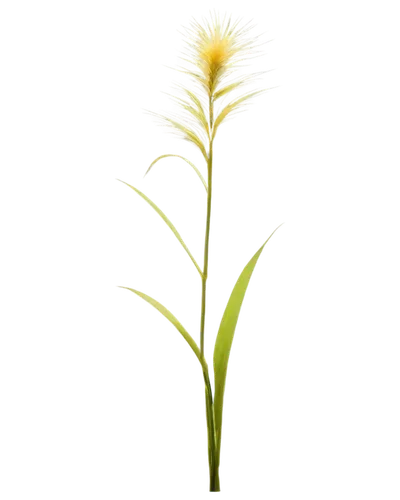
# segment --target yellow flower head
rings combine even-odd
[[[185,113],[184,116],[168,116],[151,113],[186,140],[196,145],[204,157],[208,161],[211,144],[222,122],[237,111],[253,97],[259,94],[264,90],[248,92],[221,106],[225,97],[230,96],[232,92],[252,82],[259,74],[236,75],[234,70],[238,67],[238,63],[248,59],[255,55],[255,38],[248,38],[248,32],[254,27],[247,24],[240,26],[241,21],[232,22],[231,18],[220,21],[219,16],[215,15],[201,24],[194,19],[186,30],[185,41],[187,50],[181,58],[191,66],[177,69],[191,77],[198,86],[193,88],[178,85],[182,97],[171,96]]]

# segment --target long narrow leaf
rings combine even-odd
[[[195,164],[192,160],[185,155],[181,153],[176,153],[172,151],[167,151],[164,153],[162,153],[151,160],[151,162],[147,166],[143,174],[143,175],[148,177],[154,167],[160,163],[164,160],[179,160],[184,163],[193,170],[194,174],[200,182],[202,188],[206,196],[208,191],[207,187],[207,183],[201,170],[199,166]]]
[[[125,287],[120,286],[120,288],[124,288],[131,291],[139,296],[149,303],[168,319],[177,329],[181,334],[187,342],[199,360],[203,368],[205,367],[205,362],[203,357],[202,359],[201,353],[196,343],[190,335],[177,319],[170,311],[157,301],[151,297],[141,292],[131,288]]]
[[[221,438],[223,402],[227,370],[230,352],[233,339],[239,315],[243,300],[251,277],[259,257],[265,245],[280,226],[278,226],[269,237],[244,268],[234,287],[223,315],[217,336],[214,351],[214,358],[215,394],[214,403],[217,450],[217,463],[219,461]]]
[[[187,243],[184,235],[180,229],[178,229],[175,223],[163,208],[161,208],[159,204],[153,200],[153,198],[146,193],[144,191],[134,184],[121,177],[114,177],[114,179],[138,197],[151,208],[158,218],[160,218],[168,230],[174,237],[192,265],[195,272],[199,278],[202,276],[202,271],[200,263]]]

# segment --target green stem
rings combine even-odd
[[[216,459],[216,444],[215,423],[213,401],[211,385],[209,379],[208,370],[205,374],[206,394],[206,406],[208,433],[209,465],[210,475],[210,491],[220,491],[219,483],[218,470]],[[210,231],[211,207],[212,181],[212,141],[210,141],[210,148],[208,164],[208,184],[207,211],[206,230],[204,256],[204,264],[202,280],[202,298],[201,321],[201,334],[200,343],[201,355],[204,356],[204,341],[205,319],[206,295],[206,286],[208,274],[209,233]]]
[[[207,212],[206,221],[206,227],[204,251],[204,264],[202,276],[202,291],[201,314],[200,341],[200,347],[201,355],[204,360],[204,337],[205,325],[206,303],[206,288],[208,273],[209,235],[210,231],[211,211],[212,189],[212,177],[213,145],[212,133],[213,123],[213,98],[210,94],[209,106],[210,116],[210,127],[209,150],[207,166],[208,170]],[[215,423],[215,418],[212,391],[207,366],[203,371],[205,383],[206,403],[206,409],[208,436],[208,447],[210,480],[210,492],[220,492],[219,477],[219,466],[217,458]]]
[[[208,434],[208,448],[209,460],[210,482],[210,492],[220,491],[219,480],[219,473],[218,471],[219,467],[217,461],[215,423],[214,410],[211,386],[208,373],[208,369],[204,370],[203,371],[205,383],[206,405],[207,424]]]
[[[207,371],[203,372],[204,376],[205,384],[206,410],[207,423],[208,439],[208,455],[209,459],[210,481],[210,488],[213,481],[212,474],[214,469],[215,459],[215,439],[214,437],[215,433],[214,429],[215,429],[214,425],[211,388]]]
[[[212,173],[213,151],[213,142],[210,138],[208,161],[208,181],[207,204],[206,230],[204,252],[204,263],[202,279],[202,294],[201,317],[200,340],[200,350],[202,355],[204,356],[204,337],[205,323],[206,301],[206,286],[208,274],[208,265],[209,243],[210,224],[211,216],[212,185]],[[211,117],[210,120],[212,124]]]
[[[204,355],[204,337],[205,323],[206,301],[206,286],[208,274],[208,264],[209,242],[210,223],[211,215],[211,205],[212,183],[212,142],[210,142],[210,150],[208,164],[208,183],[207,206],[206,233],[205,237],[204,258],[204,263],[202,279],[202,295],[201,318],[200,343],[200,350],[202,355]]]

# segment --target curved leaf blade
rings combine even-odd
[[[174,237],[192,265],[195,272],[199,279],[203,273],[200,263],[190,247],[187,243],[184,235],[181,230],[177,228],[175,223],[163,208],[150,196],[137,186],[134,184],[121,177],[114,177],[114,179],[142,200],[161,220],[169,231]]]
[[[144,176],[148,177],[154,167],[156,166],[164,160],[178,160],[190,167],[195,175],[199,181],[202,188],[206,196],[208,191],[207,187],[207,183],[201,170],[199,166],[193,161],[185,155],[181,153],[177,153],[173,151],[167,151],[164,153],[162,153],[154,158],[150,162],[143,173],[142,177]]]
[[[200,350],[195,339],[190,331],[178,317],[170,307],[160,300],[155,298],[151,294],[132,285],[123,285],[117,285],[123,292],[127,292],[144,302],[161,316],[162,318],[167,320],[175,329],[184,342],[188,345],[190,349],[198,360],[200,355]]]
[[[187,342],[193,351],[203,367],[205,362],[204,358],[202,358],[200,350],[195,341],[177,319],[170,311],[157,301],[151,297],[141,292],[131,288],[127,287],[119,286],[120,288],[124,288],[134,293],[139,296],[150,304],[160,312],[165,317],[173,324]]]
[[[217,463],[219,461],[221,438],[223,402],[227,370],[230,352],[233,339],[242,303],[251,277],[259,257],[264,247],[272,236],[282,224],[273,231],[273,232],[244,268],[234,287],[223,315],[217,336],[214,351],[214,356],[213,360],[214,364],[215,388],[214,406],[215,416],[215,423],[217,446]]]

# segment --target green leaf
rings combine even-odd
[[[151,161],[147,166],[144,172],[142,177],[147,176],[148,177],[154,167],[160,163],[164,160],[179,160],[189,166],[193,171],[195,175],[200,182],[202,188],[206,196],[208,192],[206,180],[199,166],[193,161],[182,153],[176,153],[172,151],[167,151],[164,153],[162,153],[151,160]]]
[[[125,287],[120,286],[120,288],[124,288],[131,291],[139,296],[149,303],[168,319],[177,329],[181,334],[194,352],[196,356],[199,360],[203,368],[206,368],[207,366],[204,359],[201,355],[200,350],[194,340],[177,319],[170,311],[157,301],[149,296],[141,292],[131,288]]]
[[[215,388],[214,408],[215,414],[215,423],[217,446],[217,460],[219,463],[221,440],[223,401],[229,356],[234,335],[242,303],[252,274],[263,248],[281,224],[273,232],[244,268],[234,287],[223,315],[217,336],[214,351],[214,356],[213,360],[214,364]]]
[[[150,196],[137,186],[134,184],[121,177],[114,177],[114,179],[138,197],[151,208],[156,215],[164,224],[168,230],[174,237],[192,265],[195,272],[200,279],[203,273],[200,263],[194,254],[193,251],[187,243],[184,235],[164,209]]]

